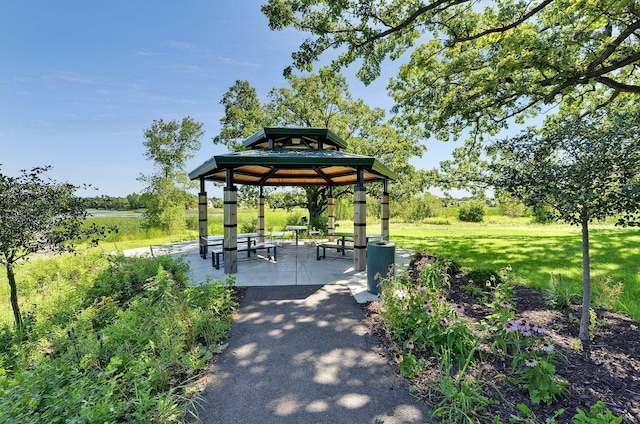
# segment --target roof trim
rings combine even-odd
[[[278,136],[297,137],[306,137],[323,138],[342,149],[346,149],[349,144],[332,131],[326,128],[300,127],[264,127],[253,134],[243,141],[243,146],[246,148],[250,148],[253,146],[271,138],[272,139]]]

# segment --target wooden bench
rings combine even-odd
[[[266,250],[269,258],[277,262],[277,248],[276,244],[270,243],[264,243],[260,244],[238,246],[237,249],[238,252],[247,252],[247,256],[250,257],[251,252],[257,253],[258,250]],[[212,261],[212,266],[216,268],[216,269],[220,269],[221,257],[224,258],[224,249],[216,249],[211,251]],[[271,249],[273,249],[273,255],[271,255]]]
[[[343,257],[347,250],[352,250],[354,249],[353,245],[346,245],[348,244],[343,245],[340,243],[321,243],[316,245],[316,259],[318,260],[326,258],[326,248],[332,249],[336,249],[337,252],[342,252]],[[320,249],[322,249],[322,254],[320,254]]]

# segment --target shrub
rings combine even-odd
[[[249,219],[245,220],[240,223],[240,232],[243,233],[254,233],[258,231],[258,221],[257,217],[254,217]]]
[[[459,211],[459,220],[467,222],[481,222],[483,221],[486,210],[484,203],[479,201],[469,201],[460,206]]]
[[[411,202],[400,207],[402,219],[406,222],[410,222],[414,223],[423,221],[427,218],[431,218],[440,215],[442,208],[442,200],[428,193],[423,196],[414,198]]]
[[[299,211],[293,211],[289,213],[288,213],[286,217],[286,225],[302,225],[302,213]]]
[[[554,214],[553,209],[549,206],[545,204],[539,204],[533,207],[533,222],[541,224],[548,224],[556,221],[556,217]]]

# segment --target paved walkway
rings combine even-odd
[[[205,400],[197,410],[202,423],[285,424],[292,423],[420,423],[429,422],[426,404],[410,395],[405,381],[397,376],[392,366],[374,351],[376,340],[368,334],[362,323],[364,315],[345,285],[323,285],[325,286],[252,287],[248,288],[229,335],[229,346],[217,359],[206,378],[206,388],[202,394]]]

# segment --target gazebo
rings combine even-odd
[[[214,156],[189,173],[190,180],[200,180],[199,205],[199,235],[201,244],[208,234],[206,181],[224,182],[224,272],[228,274],[237,272],[237,184],[260,186],[258,218],[258,232],[264,236],[264,197],[262,193],[262,186],[308,186],[323,185],[331,187],[328,201],[328,234],[331,240],[334,234],[334,203],[332,187],[354,184],[354,270],[361,271],[366,270],[366,198],[365,183],[382,182],[381,224],[381,234],[384,241],[389,239],[389,206],[388,181],[397,179],[396,174],[374,157],[353,154],[342,151],[347,148],[347,143],[330,130],[325,128],[293,127],[264,127],[242,142],[246,150]]]

